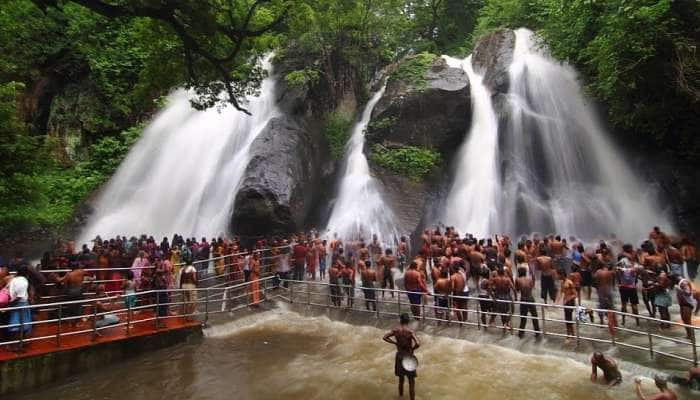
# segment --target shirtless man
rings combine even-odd
[[[358,251],[357,252],[357,259],[353,261],[353,265],[357,265],[357,261],[360,260],[365,261],[363,260],[368,260],[370,257],[369,249],[366,246],[364,241],[363,239],[360,243],[360,247]]]
[[[366,261],[359,261],[359,266],[361,273],[361,277],[363,290],[365,301],[366,308],[369,312],[371,307],[371,311],[377,311],[376,293],[375,284],[377,278],[374,270],[370,268],[372,262],[368,260]]]
[[[343,265],[337,256],[333,261],[330,268],[328,272],[329,277],[330,289],[330,293],[332,304],[337,307],[340,307],[342,300],[342,295],[341,290],[339,284],[340,273]]]
[[[568,259],[564,255],[565,246],[560,236],[556,236],[554,239],[549,242],[549,248],[552,259],[552,262],[558,274],[567,276],[571,271],[571,267]]]
[[[443,319],[447,320],[448,316],[451,311],[449,308],[449,297],[452,293],[452,283],[447,269],[442,269],[440,274],[434,285],[435,307],[435,315],[437,319]]]
[[[379,258],[378,265],[378,277],[381,281],[381,288],[384,289],[388,288],[392,290],[390,293],[392,298],[395,296],[393,291],[395,287],[392,269],[396,263],[396,259],[393,255],[391,249],[385,249],[385,255]],[[382,291],[382,297],[383,299],[386,291]]]
[[[344,291],[347,298],[347,307],[352,309],[354,294],[355,274],[355,270],[349,265],[351,264],[346,264],[340,272],[340,284]]]
[[[596,382],[597,378],[597,370],[599,367],[602,371],[607,385],[611,387],[621,383],[622,377],[616,362],[612,358],[608,358],[599,352],[594,352],[590,360],[592,367],[591,382]]]
[[[467,308],[468,310],[468,299],[464,298],[469,295],[468,291],[464,292],[467,287],[467,282],[464,274],[460,269],[464,270],[464,263],[462,259],[458,262],[452,264],[450,279],[451,283],[453,298],[453,304],[458,320],[462,322],[467,321],[468,315]]]
[[[573,318],[574,307],[576,306],[577,292],[574,283],[569,278],[562,274],[561,281],[560,303],[563,305],[568,307],[564,309],[565,321],[566,319],[567,339],[568,340],[575,335],[574,328]]]
[[[555,282],[555,276],[556,272],[553,267],[552,258],[546,255],[545,244],[540,244],[540,255],[535,258],[536,265],[541,274],[541,297],[546,305],[548,296],[552,301],[555,301],[557,293]]]
[[[409,266],[409,268],[404,275],[404,282],[406,290],[408,293],[409,300],[411,304],[411,309],[412,313],[416,318],[420,318],[420,310],[422,298],[425,293],[428,293],[427,287],[424,278],[418,270],[417,262],[413,261]]]
[[[388,343],[395,345],[397,349],[395,360],[395,375],[399,377],[399,382],[398,389],[400,397],[403,397],[404,380],[407,376],[409,383],[409,395],[411,400],[415,400],[415,385],[416,371],[407,371],[403,368],[402,361],[405,356],[413,356],[413,352],[420,347],[420,343],[416,335],[408,326],[410,319],[406,313],[400,315],[400,325],[384,335],[383,340]]]
[[[520,293],[520,302],[534,303],[534,298],[532,294],[532,291],[535,285],[533,278],[527,275],[527,267],[523,266],[518,268],[518,277],[515,282],[515,290]],[[524,330],[526,326],[528,312],[531,316],[531,319],[534,330],[536,331],[535,336],[539,339],[539,324],[536,306],[532,304],[524,304],[520,303],[520,325],[518,335],[521,339],[524,335]],[[522,261],[524,256],[516,256],[517,261]]]
[[[59,283],[64,284],[64,291],[67,301],[78,301],[83,299],[83,284],[85,280],[94,280],[94,278],[85,276],[87,275],[81,263],[74,263],[72,266],[72,270],[63,277],[59,279]],[[70,319],[69,324],[71,326],[76,326],[80,320],[80,317],[83,313],[83,304],[81,303],[67,305],[64,315],[64,318]]]
[[[655,375],[654,379],[656,386],[659,390],[661,392],[650,396],[644,396],[641,390],[641,378],[635,378],[635,388],[638,399],[643,400],[676,400],[677,398],[676,394],[672,390],[668,388],[666,378],[659,375]]]
[[[468,256],[470,264],[470,271],[476,287],[479,287],[481,265],[485,262],[485,258],[484,254],[479,251],[477,246],[472,243]]]
[[[494,302],[494,308],[496,313],[501,314],[501,321],[504,327],[510,327],[510,314],[513,298],[511,295],[517,296],[512,280],[507,277],[503,268],[498,268],[496,276],[492,279],[491,292]],[[494,324],[496,315],[492,313],[489,325]]]
[[[614,310],[612,294],[613,274],[605,263],[601,268],[596,271],[594,275],[594,280],[597,284],[598,302],[598,308],[602,310]],[[604,318],[605,316],[604,312],[599,312],[601,323],[605,322]]]
[[[398,267],[401,272],[403,272],[409,255],[409,251],[406,237],[402,236],[399,244],[397,249]]]
[[[379,259],[382,255],[382,249],[381,245],[378,240],[378,238],[376,234],[374,234],[371,242],[368,247],[368,250],[370,254],[372,263],[376,265]]]

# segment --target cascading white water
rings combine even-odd
[[[498,147],[498,124],[491,100],[491,94],[482,82],[482,77],[473,71],[471,55],[464,60],[444,57],[450,66],[464,69],[470,81],[472,108],[472,124],[467,138],[459,150],[457,169],[454,182],[447,198],[444,222],[455,227],[461,232],[468,232],[481,237],[494,233],[494,228],[498,226],[497,198],[499,194],[499,180],[496,162]]]
[[[640,182],[625,163],[621,154],[607,138],[591,106],[584,97],[575,70],[551,58],[536,42],[531,31],[519,28],[516,32],[515,50],[509,70],[510,85],[505,104],[506,122],[504,126],[484,125],[483,108],[493,108],[490,99],[485,99],[479,77],[474,75],[467,61],[462,66],[470,75],[474,108],[472,127],[459,161],[460,168],[447,202],[446,223],[452,223],[463,232],[520,234],[536,231],[574,235],[587,239],[616,235],[626,240],[641,240],[653,225],[659,225],[668,230],[674,229],[663,209],[657,205],[654,186]],[[494,200],[490,193],[499,193]],[[500,136],[492,137],[496,130]],[[469,196],[484,197],[478,200]]]
[[[398,235],[395,217],[391,209],[382,198],[378,181],[370,175],[369,165],[363,151],[365,140],[365,130],[369,122],[374,107],[385,91],[385,86],[375,93],[367,104],[359,121],[355,124],[350,138],[346,146],[345,167],[338,194],[326,230],[329,235],[337,234],[342,240],[354,240],[361,237],[367,240],[375,233],[383,244],[393,244]]]
[[[119,235],[153,234],[157,237],[168,236],[177,233],[188,236],[219,235],[227,230],[237,189],[250,158],[249,147],[270,119],[279,114],[274,99],[275,79],[269,77],[263,80],[259,96],[248,98],[247,108],[253,115],[248,115],[229,106],[223,108],[198,111],[191,107],[188,91],[178,90],[169,97],[168,106],[156,116],[127,156],[98,199],[95,212],[81,236],[81,241],[86,242],[99,235],[104,238]],[[264,61],[264,68],[270,71],[269,56]]]

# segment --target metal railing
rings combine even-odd
[[[359,286],[336,285],[319,281],[297,281],[284,279],[283,283],[286,294],[278,296],[288,302],[321,307],[346,309],[358,312],[373,314],[378,318],[382,316],[397,316],[404,312],[418,311],[421,320],[475,327],[479,330],[493,328],[502,330],[504,334],[527,333],[540,334],[544,337],[553,337],[575,340],[577,346],[583,342],[600,343],[647,352],[653,360],[657,355],[698,365],[698,356],[695,326],[634,314],[611,310],[584,308],[598,316],[603,315],[618,321],[624,316],[627,321],[639,321],[639,329],[633,329],[615,324],[613,329],[610,325],[583,321],[576,317],[577,306],[568,306],[531,302],[514,301],[468,296],[440,296],[448,301],[446,307],[426,303],[425,297],[435,298],[435,295],[423,294],[419,305],[411,304],[407,297],[410,292],[397,289],[370,288]],[[657,328],[663,324],[692,332],[689,339],[667,335]],[[537,320],[540,324],[538,330],[513,325],[515,317],[529,321]],[[534,307],[538,316],[518,314],[515,309],[519,304]],[[552,313],[564,314],[564,310],[572,310],[572,320],[551,317]],[[466,301],[466,308],[457,309],[454,300]],[[466,312],[466,321],[452,315],[459,311]],[[494,322],[502,317],[510,322],[497,327]],[[500,302],[508,312],[497,312],[494,306]],[[363,291],[373,291],[373,296],[368,300]],[[567,323],[572,328],[573,333],[566,332]],[[476,315],[475,320],[469,320],[469,315]],[[680,351],[671,352],[667,347]]]
[[[186,322],[200,322],[206,324],[211,315],[231,312],[270,300],[276,297],[268,294],[269,290],[276,285],[276,277],[270,276],[249,282],[235,284],[222,287],[212,287],[184,289],[150,290],[130,294],[107,296],[89,299],[12,307],[0,308],[0,313],[17,314],[20,322],[0,325],[0,329],[17,332],[14,339],[0,342],[0,346],[10,346],[17,352],[23,352],[27,344],[35,342],[48,341],[54,342],[57,349],[61,347],[62,339],[79,335],[91,335],[92,342],[104,334],[131,336],[137,325],[159,329],[166,326],[169,319],[182,319]],[[26,320],[26,314],[46,313],[47,319]],[[115,331],[120,326],[124,332]],[[30,333],[40,331],[38,335]]]
[[[243,270],[234,270],[233,267],[239,265],[238,262],[226,262],[227,259],[244,256],[250,253],[242,252],[231,253],[203,260],[196,260],[189,264],[182,262],[173,265],[173,268],[183,268],[189,265],[193,265],[197,271],[198,284],[208,285],[208,282],[214,282],[212,286],[224,286],[231,283],[244,282],[244,274]],[[263,277],[271,274],[279,254],[271,255],[272,250],[285,248],[290,246],[285,246],[272,247],[256,250],[262,252],[261,261],[261,274]],[[93,268],[85,268],[84,270],[88,275],[109,274],[115,271],[127,271],[136,269],[147,270],[152,270],[156,268],[154,265],[143,267]],[[87,286],[98,284],[114,282],[125,282],[124,278],[114,279],[87,280],[83,284]],[[224,264],[219,267],[223,267],[223,273],[213,272],[208,272],[208,267],[210,263],[215,263],[220,260],[224,260]],[[41,274],[58,273],[66,273],[72,271],[69,269],[52,269],[50,270],[41,270]],[[39,298],[43,300],[54,300],[64,298],[65,294],[58,294],[56,295],[44,295]],[[47,282],[42,285],[48,287],[56,286],[57,282]],[[114,294],[119,293],[122,291],[111,291],[107,294]],[[95,292],[86,292],[85,295],[93,295]]]

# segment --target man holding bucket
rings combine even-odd
[[[409,392],[411,400],[415,400],[415,383],[417,364],[417,360],[413,355],[413,351],[419,347],[420,343],[414,332],[407,326],[411,318],[404,312],[400,317],[400,325],[384,335],[383,340],[391,344],[396,345],[397,351],[395,361],[395,375],[399,377],[399,396],[403,397],[404,378],[407,377],[409,382]]]

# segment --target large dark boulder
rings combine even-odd
[[[437,170],[421,179],[408,177],[374,164],[370,158],[370,165],[373,174],[382,184],[385,199],[395,212],[399,228],[403,234],[412,233],[426,222],[426,217],[432,221],[436,201],[441,197],[440,193],[449,182],[449,166],[471,123],[471,104],[469,79],[463,69],[450,67],[443,58],[438,57],[427,67],[423,76],[424,81],[412,81],[390,77],[385,93],[375,107],[367,132],[366,152],[371,154],[373,146],[378,145],[388,149],[413,146],[439,152],[443,161]]]
[[[486,87],[490,89],[493,94],[503,93],[507,93],[509,88],[509,68],[513,60],[513,55],[516,37],[514,31],[507,29],[501,29],[479,39],[475,45],[472,57],[472,65],[475,72],[479,74],[483,75],[483,82]]]
[[[424,74],[425,86],[418,86],[413,82],[397,79],[389,79],[385,93],[375,107],[367,132],[368,144],[415,146],[438,150],[450,159],[452,154],[461,141],[470,123],[471,109],[469,79],[462,69],[449,67],[443,58],[437,57]]]
[[[329,167],[323,140],[320,134],[315,134],[295,118],[283,115],[272,119],[252,144],[250,150],[252,157],[247,167],[235,200],[232,221],[232,230],[241,236],[254,236],[293,232],[304,227],[322,189],[322,180]]]

